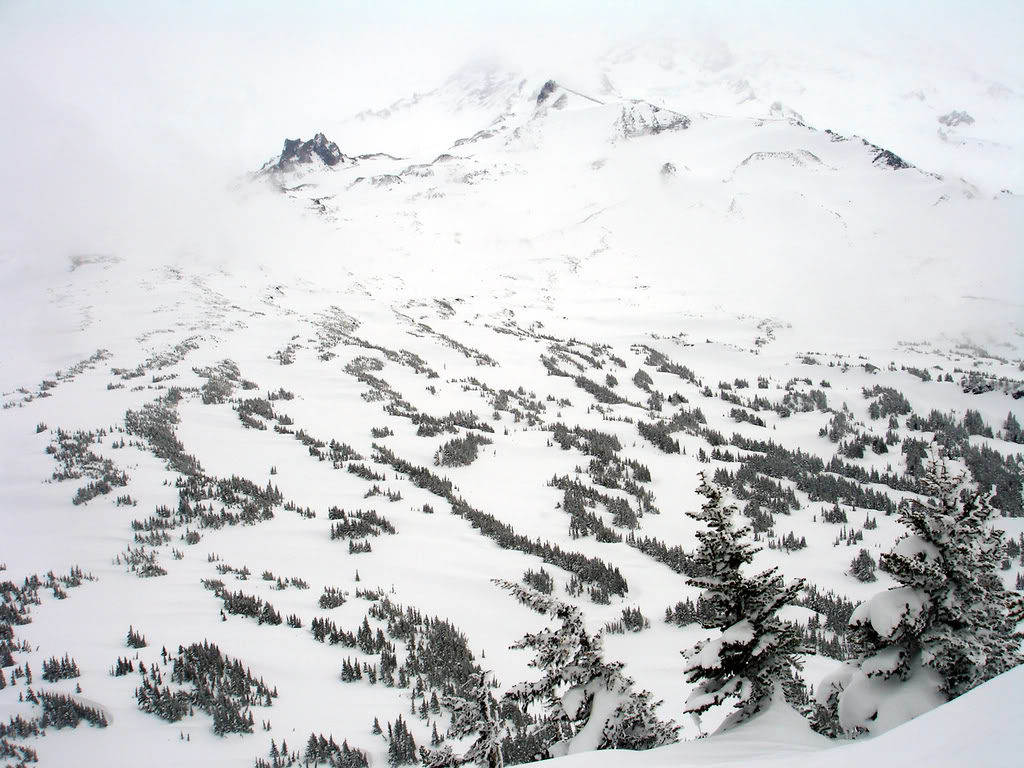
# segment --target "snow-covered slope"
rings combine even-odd
[[[17,735],[46,764],[138,764],[249,764],[283,743],[303,751],[311,733],[343,739],[382,766],[400,716],[420,746],[448,727],[449,712],[430,703],[477,666],[495,672],[498,693],[537,674],[511,643],[549,621],[517,602],[492,580],[550,582],[554,596],[582,606],[590,631],[606,628],[606,651],[677,720],[687,693],[678,652],[706,635],[686,611],[699,592],[684,581],[685,555],[694,549],[697,472],[719,473],[759,531],[758,564],[815,587],[785,617],[804,626],[820,652],[808,655],[805,676],[812,686],[837,666],[852,605],[891,585],[884,572],[871,584],[849,575],[860,548],[876,560],[901,534],[894,507],[917,490],[913,460],[937,432],[954,443],[976,480],[1000,484],[1003,529],[1021,542],[1019,438],[1007,424],[1022,411],[1021,199],[911,165],[849,131],[827,132],[782,109],[777,116],[734,115],[547,76],[522,78],[487,70],[453,79],[438,90],[355,120],[365,138],[346,138],[347,127],[295,143],[233,189],[216,228],[189,234],[191,247],[158,260],[135,257],[147,240],[128,237],[117,252],[78,252],[60,265],[6,257],[15,279],[0,284],[7,333],[0,342],[2,575],[12,657],[0,695],[0,721],[41,716],[27,690],[61,692],[104,715],[106,725]],[[792,713],[778,710],[730,736],[669,748],[648,758],[657,761],[839,760],[914,741],[899,729],[873,742],[832,749]],[[189,711],[175,709],[194,686],[186,660],[217,654],[189,647],[207,640],[253,673],[224,686],[254,733],[216,736],[225,714],[196,692]],[[43,662],[73,656],[80,675],[40,683]],[[1016,673],[971,701],[1005,700]],[[1004,579],[1013,587],[1024,564],[1008,551]],[[944,710],[907,728],[946,729]],[[146,647],[127,647],[129,626],[146,636]],[[1007,743],[1001,730],[993,739],[993,761]],[[12,672],[29,664],[34,682]]]
[[[593,82],[609,94],[649,99],[659,104],[678,107],[698,100],[704,109],[725,115],[765,116],[769,114],[796,118],[821,127],[850,131],[882,142],[914,163],[944,173],[957,174],[957,169],[969,169],[971,180],[993,192],[1006,188],[1020,191],[1022,160],[1018,129],[1024,108],[1019,67],[993,66],[991,61],[961,59],[951,50],[939,46],[926,52],[892,41],[898,30],[886,30],[884,22],[871,30],[875,39],[854,47],[835,46],[834,31],[815,40],[813,33],[797,25],[787,29],[765,29],[760,43],[736,45],[724,28],[714,36],[702,36],[703,30],[681,36],[669,31],[659,40],[623,46],[605,55]],[[879,56],[880,49],[889,51],[891,56]],[[827,17],[829,9],[817,10]]]
[[[336,241],[358,264],[396,274],[421,287],[424,280],[448,289],[469,262],[477,269],[515,274],[522,263],[542,265],[552,286],[568,271],[574,285],[595,281],[668,286],[692,299],[726,297],[756,313],[813,316],[813,327],[849,337],[876,323],[907,338],[934,333],[997,332],[1020,317],[1019,286],[1024,285],[1016,247],[1021,238],[1020,197],[1006,194],[985,194],[961,179],[940,177],[864,140],[814,128],[791,118],[725,118],[694,111],[667,111],[644,101],[604,100],[551,79],[507,86],[503,111],[453,141],[435,144],[422,156],[396,158],[378,153],[353,166],[302,177],[302,187],[284,176],[278,180],[287,193],[323,215],[342,236]],[[446,98],[410,104],[408,114],[392,116],[413,133]],[[375,258],[367,263],[356,254],[373,251]]]
[[[849,768],[866,765],[893,766],[917,763],[944,768],[958,768],[966,764],[995,768],[1016,765],[1016,757],[1013,745],[1019,712],[1024,703],[1024,671],[1018,668],[983,685],[966,695],[877,738],[837,746],[824,740],[816,740],[803,735],[789,712],[770,710],[742,729],[706,741],[669,746],[645,753],[594,753],[557,759],[548,764],[554,768],[574,766],[667,766],[696,765],[720,768],[749,765],[770,766]]]

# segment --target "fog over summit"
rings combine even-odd
[[[349,6],[325,2],[245,5],[91,3],[87,6],[57,3],[5,3],[2,24],[5,102],[18,118],[4,122],[3,145],[12,148],[4,186],[4,242],[74,249],[61,240],[78,231],[83,238],[112,241],[120,230],[151,225],[165,243],[177,217],[201,217],[229,179],[259,164],[283,138],[327,130],[346,152],[405,151],[410,138],[393,136],[394,148],[367,141],[348,117],[430,91],[474,61],[520,76],[558,79],[588,93],[612,92],[690,112],[769,116],[775,106],[799,115],[810,125],[863,136],[932,171],[964,178],[989,193],[1020,190],[1024,79],[1016,45],[1024,24],[1014,3],[862,4],[846,7],[808,3],[731,3],[726,10],[709,3],[639,3],[627,11],[613,3],[446,4],[443,9],[402,2]],[[972,115],[973,123],[947,127],[938,120],[956,110]],[[420,126],[417,133],[433,135],[432,121]],[[46,206],[29,204],[37,189]]]

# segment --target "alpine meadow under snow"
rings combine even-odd
[[[647,25],[608,8],[502,9],[493,19],[427,18],[396,0],[377,14],[306,4],[297,18],[260,6],[238,10],[239,30],[265,42],[195,48],[193,64],[169,59],[199,8],[175,9],[161,39],[128,11],[113,33],[68,11],[99,44],[133,30],[109,49],[107,86],[87,58],[76,76],[74,24],[48,23],[26,8],[0,10],[13,75],[3,86],[27,118],[4,128],[5,145],[23,147],[0,181],[0,300],[6,332],[0,335],[0,759],[7,765],[488,766],[548,760],[560,766],[1013,766],[1024,699],[1024,197],[1024,80],[1019,53],[999,65],[1000,44],[1022,26],[1020,10],[944,8],[965,23],[944,57],[894,45],[917,16],[898,16],[871,47],[866,26],[830,24],[820,40],[795,8],[734,15],[707,7],[686,26],[661,3],[641,4]],[[988,15],[1005,23],[971,65],[961,58]],[[320,55],[361,23],[366,34],[326,68]],[[161,84],[128,110],[135,76]],[[235,24],[211,10],[206,36]],[[424,50],[458,67],[439,77]],[[364,71],[361,90],[327,87]],[[265,113],[263,128],[227,134]]]

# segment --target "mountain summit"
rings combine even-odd
[[[322,132],[316,134],[312,139],[305,141],[301,139],[285,139],[283,149],[277,162],[270,167],[274,170],[281,171],[294,170],[297,166],[314,164],[318,161],[328,167],[333,167],[349,159],[340,150],[336,143],[330,140]]]

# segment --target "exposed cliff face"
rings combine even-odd
[[[331,167],[343,162],[353,160],[342,153],[335,142],[331,141],[322,133],[318,133],[310,140],[304,141],[300,139],[286,139],[282,152],[277,162],[272,167],[277,170],[292,170],[298,165],[314,163],[316,158],[325,165]]]

